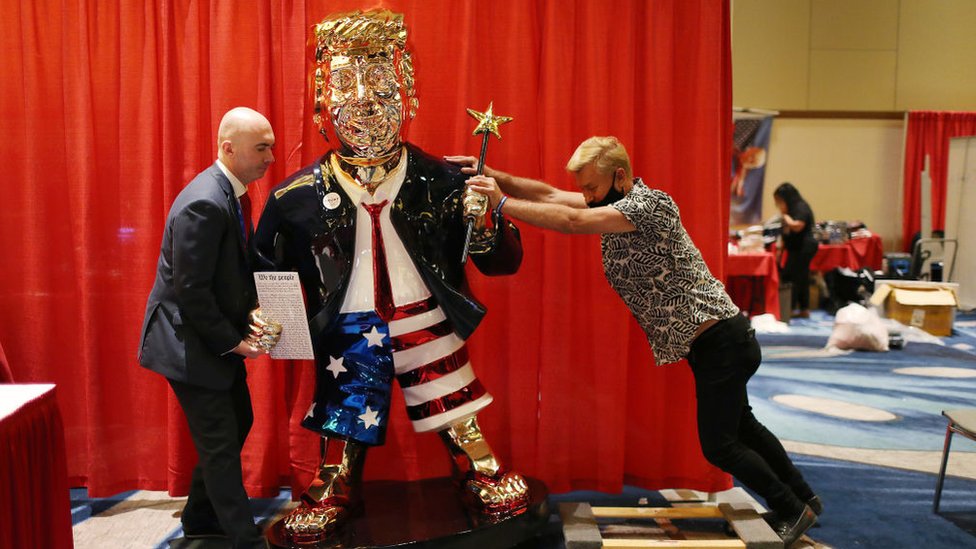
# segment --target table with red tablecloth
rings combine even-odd
[[[779,275],[774,254],[769,252],[753,253],[729,254],[726,272],[728,281],[726,285],[728,293],[738,307],[752,316],[757,314],[770,313],[780,319],[779,292]]]
[[[828,272],[838,267],[846,267],[855,271],[865,267],[874,270],[882,269],[883,251],[881,236],[872,234],[870,237],[856,238],[841,244],[820,244],[818,251],[811,263],[811,271]]]
[[[69,486],[68,486],[63,422],[57,405],[55,387],[51,384],[0,384],[0,495],[0,547],[60,549],[73,547]]]
[[[729,254],[727,266],[727,291],[737,306],[751,316],[764,313],[772,313],[780,320],[779,275],[774,252]],[[856,271],[863,267],[880,270],[882,266],[883,252],[881,237],[873,234],[868,237],[852,239],[845,243],[832,245],[821,244],[816,255],[811,263],[811,271],[828,272],[838,267],[846,267]]]

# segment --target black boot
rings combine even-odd
[[[785,549],[789,549],[797,540],[801,538],[806,531],[816,523],[817,517],[813,510],[808,505],[804,505],[803,511],[792,519],[781,522],[776,528],[776,532],[783,541]]]
[[[823,512],[823,504],[821,500],[818,496],[814,495],[806,501],[806,505],[819,517]]]
[[[806,504],[818,517],[822,515],[823,509],[823,504],[819,497],[815,495],[806,500]],[[775,526],[780,520],[778,514],[774,511],[766,511],[766,512],[759,514],[764,520],[775,528]]]

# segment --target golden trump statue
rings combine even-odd
[[[361,478],[368,448],[384,443],[394,378],[403,390],[409,418],[417,432],[438,432],[453,459],[455,483],[467,508],[496,520],[523,512],[529,499],[525,479],[501,466],[480,430],[476,414],[493,400],[472,369],[465,342],[485,314],[485,308],[468,293],[461,257],[465,247],[466,219],[477,219],[469,251],[476,267],[487,276],[513,274],[521,264],[522,248],[516,227],[472,197],[465,198],[465,177],[454,167],[404,141],[406,130],[419,105],[414,90],[414,72],[402,16],[385,10],[332,15],[314,27],[315,66],[311,84],[314,92],[314,120],[333,148],[311,165],[290,176],[272,191],[254,237],[261,270],[298,270],[305,291],[316,363],[316,391],[302,424],[342,449],[335,463],[324,457],[313,482],[301,496],[301,504],[285,518],[284,533],[296,544],[321,542],[361,510]]]

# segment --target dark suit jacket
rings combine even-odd
[[[238,368],[243,368],[243,357],[230,352],[247,333],[247,314],[256,304],[256,294],[239,218],[239,206],[230,182],[215,163],[192,180],[177,196],[167,217],[154,285],[148,299],[139,350],[139,364],[172,380],[219,390],[229,389]]]
[[[317,162],[300,170],[275,187],[266,204],[252,242],[257,270],[297,270],[305,289],[312,336],[325,333],[336,316],[350,279],[355,248],[356,206],[332,175],[328,153]],[[407,143],[408,161],[405,179],[391,207],[391,221],[422,278],[461,338],[468,338],[485,315],[485,308],[469,293],[461,260],[465,230],[462,201],[466,177],[459,169]],[[507,275],[517,271],[523,257],[518,229],[498,214],[495,218],[496,233],[490,244],[472,253],[471,258],[480,271],[488,275]],[[317,183],[314,173],[316,166],[322,168],[322,181]],[[330,194],[335,201],[332,208],[323,205]]]

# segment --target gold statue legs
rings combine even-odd
[[[314,544],[324,541],[334,532],[362,510],[361,486],[367,446],[353,441],[335,440],[343,445],[341,462],[337,464],[327,464],[327,456],[323,455],[317,474],[301,498],[301,503],[284,518],[284,531],[291,541],[300,544]]]
[[[489,519],[499,520],[522,513],[528,505],[528,487],[522,476],[515,472],[503,471],[479,428],[476,415],[455,423],[439,433],[453,459],[455,481],[459,489],[463,503],[471,510]]]
[[[472,513],[489,521],[498,521],[524,512],[528,504],[528,487],[523,477],[517,473],[502,469],[481,431],[475,415],[458,422],[439,432],[452,458],[454,479],[463,503]],[[368,446],[354,441],[335,440],[343,445],[341,463],[330,465],[324,455],[314,480],[301,496],[301,503],[284,518],[284,530],[289,539],[296,544],[314,544],[323,542],[362,511],[362,475]]]

